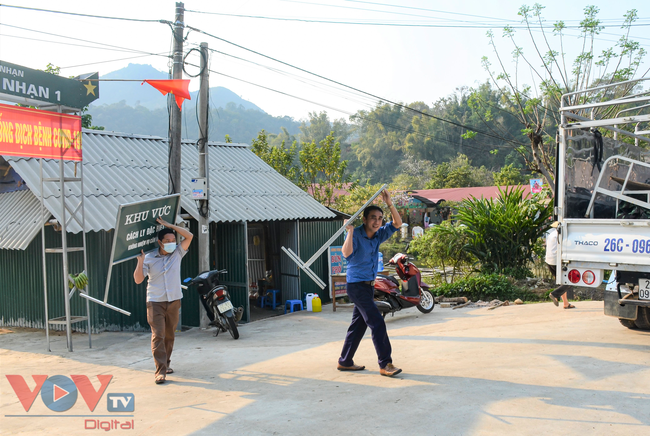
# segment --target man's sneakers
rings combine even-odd
[[[383,376],[392,377],[402,372],[402,369],[395,367],[392,363],[388,363],[385,367],[380,369],[380,374]]]

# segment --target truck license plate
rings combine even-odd
[[[643,279],[639,279],[639,299],[642,300],[650,300],[650,279],[646,278],[641,278]]]
[[[225,301],[217,306],[218,309],[221,314],[233,309],[233,306],[231,302],[229,301]]]

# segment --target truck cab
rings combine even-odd
[[[556,162],[556,214],[559,222],[558,231],[557,283],[577,286],[598,287],[608,271],[615,275],[615,284],[605,291],[604,310],[606,315],[616,317],[628,328],[650,329],[650,129],[650,96],[640,90],[646,78],[596,87],[563,95],[560,109],[561,121]],[[626,97],[621,97],[620,89],[627,89]]]

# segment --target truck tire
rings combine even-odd
[[[619,318],[619,322],[625,327],[629,329],[636,329],[637,327],[634,321],[632,320],[625,319]]]
[[[644,307],[639,307],[638,309],[637,318],[634,322],[639,329],[650,330],[650,308]]]

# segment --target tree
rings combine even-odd
[[[364,185],[358,184],[354,184],[349,187],[346,195],[341,195],[336,197],[332,207],[339,211],[352,215],[360,209],[383,185],[382,183],[374,184],[368,182]],[[396,207],[403,201],[407,201],[407,196],[401,191],[402,187],[392,184],[387,188]],[[383,209],[385,220],[389,221],[393,219],[389,208],[386,208],[382,201],[377,199],[372,203],[377,205]]]
[[[597,85],[617,83],[634,78],[646,52],[639,43],[630,39],[630,31],[633,24],[638,18],[636,8],[623,15],[620,40],[597,55],[596,38],[605,27],[603,22],[597,18],[599,10],[596,6],[585,6],[583,20],[579,23],[581,47],[571,66],[566,59],[567,42],[564,37],[567,27],[563,21],[555,22],[550,32],[542,16],[543,6],[537,3],[532,6],[522,6],[519,11],[527,35],[532,45],[532,55],[524,53],[523,41],[511,26],[503,28],[503,37],[511,44],[515,67],[514,72],[509,72],[501,54],[506,50],[498,47],[493,32],[489,31],[487,35],[493,49],[499,72],[494,72],[488,57],[483,57],[482,62],[492,82],[500,91],[503,97],[501,107],[516,116],[522,128],[521,132],[527,139],[527,146],[512,145],[525,161],[529,170],[542,174],[553,192],[555,184],[554,160],[555,130],[560,123],[559,110],[561,95]],[[565,102],[568,106],[600,101],[613,96],[622,97],[629,95],[636,86],[633,82],[611,88],[606,92],[598,91],[568,96]],[[593,113],[595,118],[612,116],[617,108],[604,109],[596,108]],[[533,76],[538,84],[534,86],[523,84],[520,73],[527,77]],[[577,110],[577,114],[590,118],[592,110]]]
[[[345,120],[341,119],[330,122],[327,112],[321,111],[320,113],[312,112],[309,113],[309,119],[301,123],[300,127],[301,136],[300,140],[304,143],[309,143],[314,142],[318,144],[329,135],[334,136],[336,142],[343,143],[347,141],[350,133],[350,129]]]
[[[273,147],[268,144],[266,131],[262,129],[256,138],[251,141],[251,150],[280,174],[293,182],[297,181],[298,173],[298,168],[294,165],[294,161],[296,153],[296,147],[295,142],[291,147],[286,148],[283,140],[280,147]]]
[[[469,243],[469,234],[466,227],[457,222],[445,221],[426,230],[423,236],[412,240],[409,246],[409,253],[415,254],[422,263],[430,268],[440,267],[443,270],[441,274],[444,278],[445,282],[453,283],[457,273],[462,267],[471,265],[477,260],[469,251],[465,250],[465,246]],[[447,276],[447,266],[452,268],[451,274]]]
[[[352,145],[352,149],[361,166],[358,172],[354,173],[352,177],[362,179],[369,178],[371,183],[390,180],[396,172],[396,163],[401,161],[403,157],[402,145],[405,130],[408,131],[410,123],[410,117],[405,117],[402,108],[388,104],[380,104],[371,111],[359,111],[349,119],[355,123],[355,132],[358,138]]]
[[[298,185],[304,190],[311,193],[314,198],[324,205],[331,206],[335,200],[335,192],[344,188],[350,181],[350,175],[346,176],[347,161],[341,160],[341,154],[340,143],[335,142],[333,130],[317,145],[314,141],[302,144],[302,148],[298,153],[300,164],[298,176]]]
[[[467,156],[459,153],[456,158],[448,162],[437,165],[433,172],[432,178],[426,185],[426,189],[435,189],[454,188],[483,186],[489,185],[492,181],[491,173],[483,166],[479,168],[472,166]]]
[[[393,177],[393,183],[404,187],[404,189],[423,189],[428,181],[431,177],[433,170],[433,166],[430,161],[418,159],[410,155],[406,155],[398,167],[399,173]]]
[[[514,167],[514,164],[509,164],[504,166],[497,172],[493,173],[494,186],[506,186],[517,185],[525,183],[526,181],[525,177],[521,173],[519,168]]]

